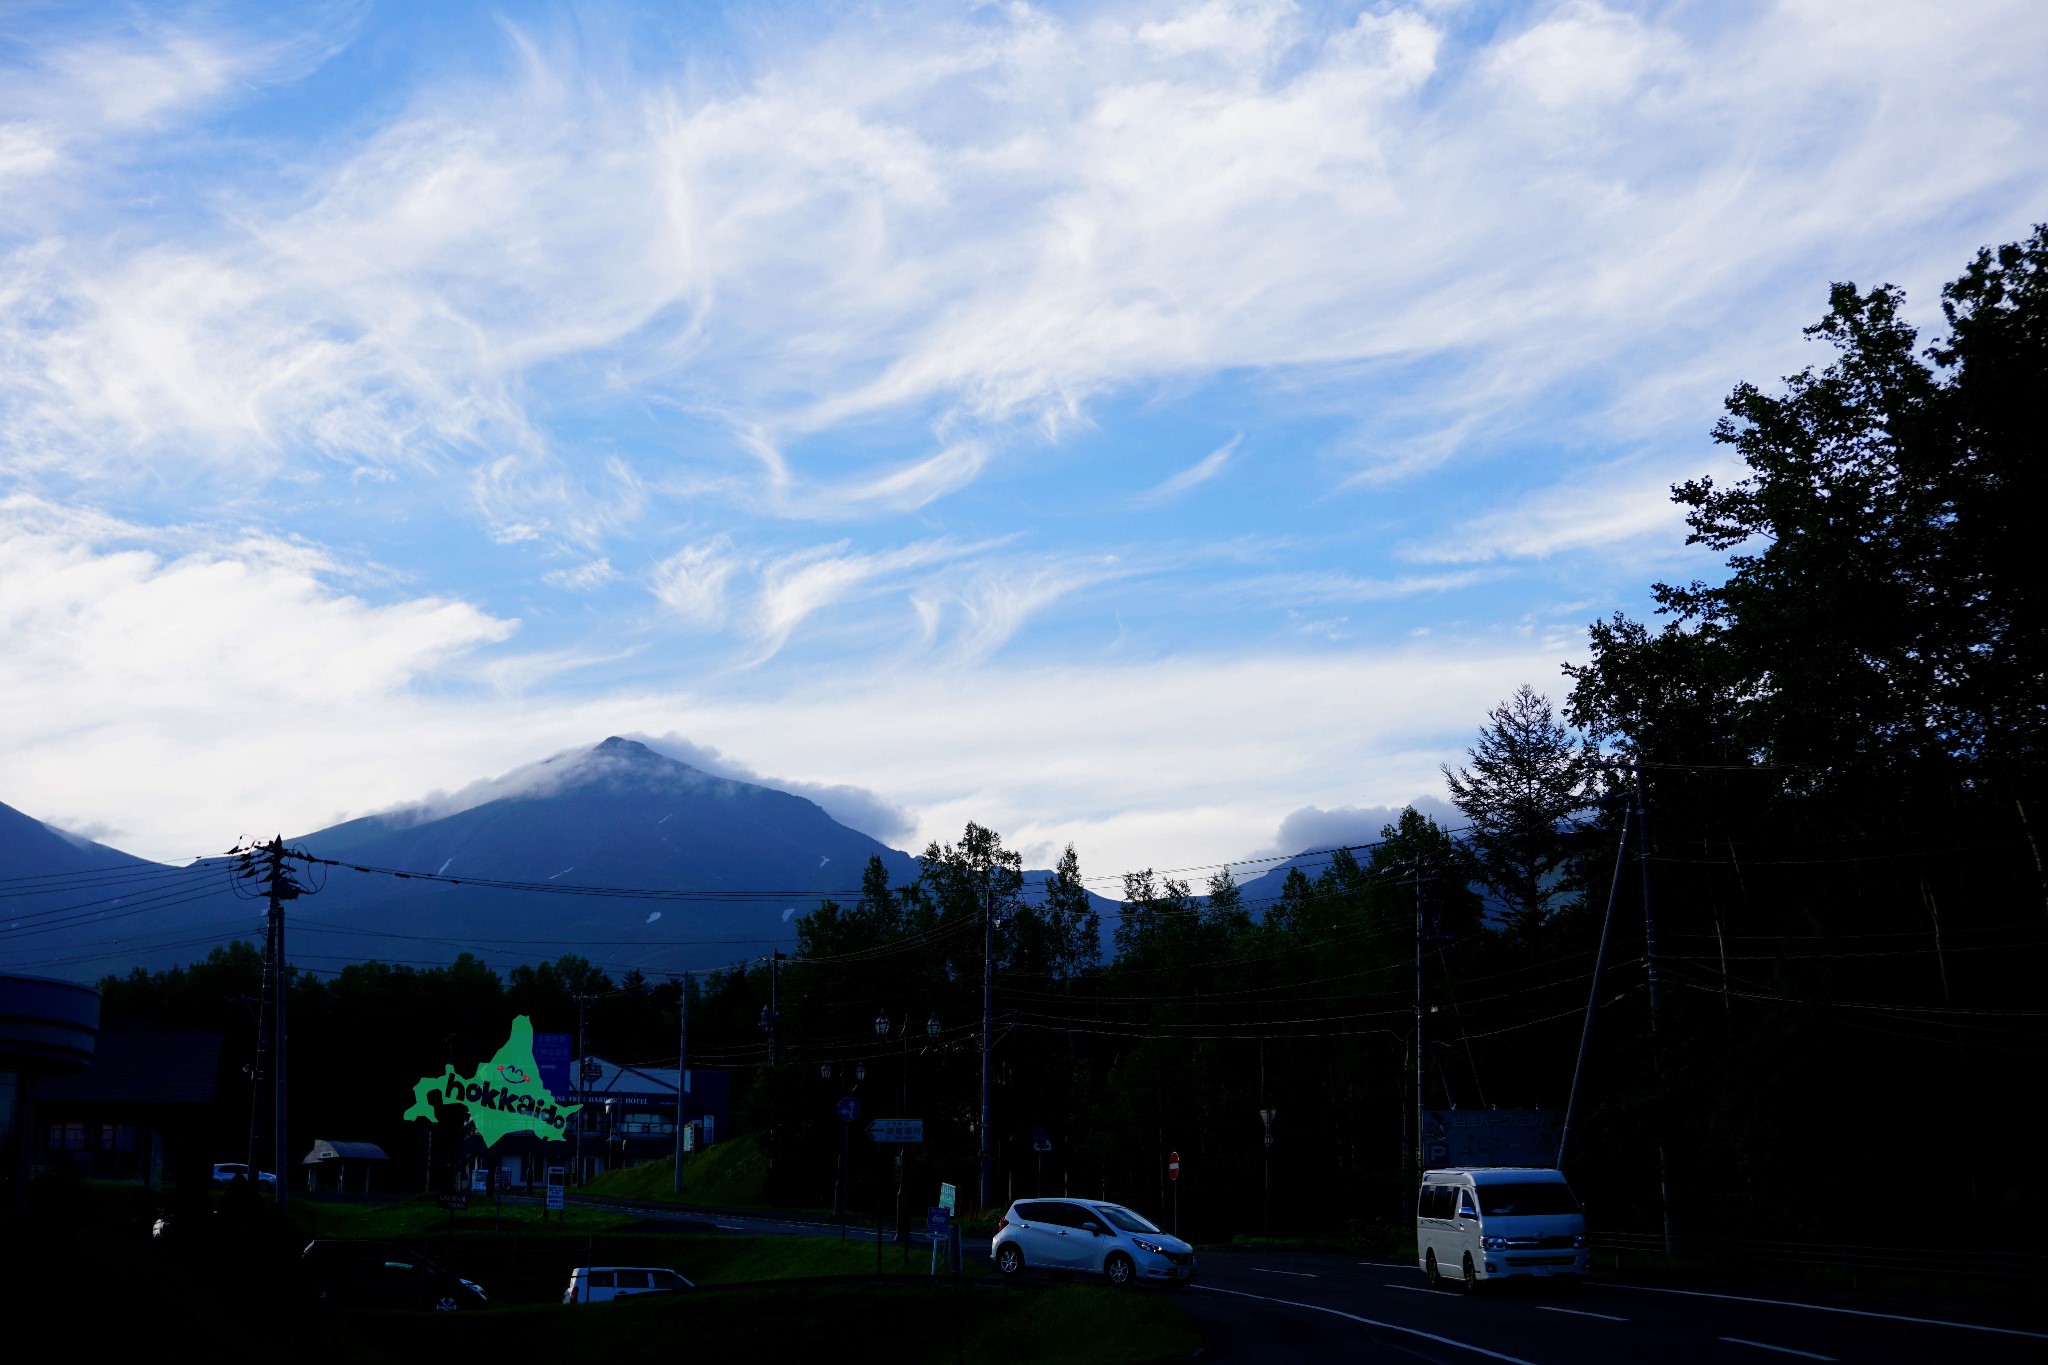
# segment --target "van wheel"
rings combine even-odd
[[[997,1269],[1006,1277],[1016,1277],[1024,1268],[1024,1259],[1015,1243],[1005,1243],[998,1251],[996,1259]]]
[[[1135,1266],[1130,1257],[1121,1252],[1111,1254],[1105,1261],[1104,1272],[1111,1285],[1118,1287],[1126,1287],[1135,1281]]]
[[[1433,1249],[1429,1249],[1426,1253],[1425,1264],[1425,1272],[1431,1288],[1440,1289],[1443,1284],[1443,1279],[1439,1269]]]
[[[1468,1253],[1463,1257],[1462,1278],[1462,1289],[1469,1294],[1476,1293],[1479,1287],[1479,1283],[1472,1259]]]

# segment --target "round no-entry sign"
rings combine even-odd
[[[1169,1162],[1169,1178],[1177,1181],[1180,1168],[1180,1159],[1177,1151],[1170,1153]]]

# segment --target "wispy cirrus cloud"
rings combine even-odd
[[[1222,446],[1138,496],[1133,502],[1140,507],[1156,506],[1171,501],[1192,489],[1219,476],[1234,455],[1242,440],[1241,433]]]
[[[1,410],[17,464],[113,469],[195,456],[225,472],[323,461],[400,468],[487,464],[512,447],[539,461],[577,462],[552,409],[614,393],[664,397],[727,428],[821,433],[868,421],[930,418],[982,429],[911,465],[862,473],[786,510],[889,513],[920,506],[976,477],[996,429],[1070,430],[1103,393],[1235,370],[1348,371],[1438,356],[1444,369],[1415,403],[1405,444],[1470,405],[1475,384],[1514,404],[1589,366],[1622,389],[1643,346],[1693,348],[1703,327],[1785,268],[1883,247],[1913,271],[1916,233],[1973,195],[2016,204],[2048,179],[2048,153],[2020,134],[2044,99],[2030,72],[2048,20],[2027,5],[1898,6],[1854,19],[1787,5],[1700,18],[1639,14],[1572,0],[1482,30],[1440,9],[1396,7],[1330,20],[1283,5],[1160,4],[1057,15],[1033,9],[848,16],[708,81],[534,29],[508,28],[502,71],[435,78],[279,178],[227,162],[201,174],[172,230],[111,231],[110,204],[78,203],[4,255]],[[128,80],[136,115],[199,103],[244,77],[239,61],[177,39]],[[89,95],[128,68],[90,55],[46,63],[47,79]],[[1973,82],[1926,85],[1912,104],[1879,98],[1883,73],[1972,69]],[[43,123],[26,117],[8,135],[12,162],[39,163]],[[530,500],[574,506],[592,495],[579,481],[531,480]],[[509,527],[547,528],[486,498],[478,514]]]

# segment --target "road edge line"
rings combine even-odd
[[[1451,1347],[1468,1351],[1513,1365],[1534,1365],[1534,1363],[1482,1347],[1422,1330],[1379,1321],[1325,1306],[1286,1300],[1213,1286],[1197,1284],[1195,1289],[1330,1314],[1368,1326],[1419,1337]]]

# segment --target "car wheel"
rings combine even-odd
[[[1136,1280],[1135,1265],[1129,1256],[1121,1252],[1113,1252],[1106,1260],[1104,1266],[1104,1274],[1113,1286],[1122,1287],[1132,1284]]]
[[[1431,1288],[1441,1288],[1443,1281],[1433,1249],[1429,1249],[1426,1253],[1425,1262],[1425,1273]]]
[[[439,1297],[434,1306],[437,1312],[449,1312],[458,1311],[460,1305],[456,1297],[451,1294],[444,1294]]]
[[[1021,1252],[1014,1243],[1004,1243],[998,1251],[996,1259],[997,1268],[1006,1277],[1013,1277],[1021,1273],[1025,1265]]]
[[[1479,1285],[1475,1266],[1468,1252],[1463,1258],[1462,1279],[1462,1288],[1467,1293],[1476,1293]]]

